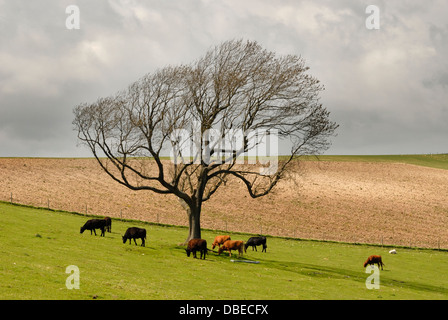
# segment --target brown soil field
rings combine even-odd
[[[378,243],[419,247],[448,248],[448,170],[438,169],[398,163],[364,162],[302,161],[295,163],[291,177],[280,182],[271,194],[257,199],[251,199],[243,185],[235,180],[221,187],[210,200],[204,203],[201,220],[201,227],[206,228],[300,238],[329,240],[362,243]],[[114,217],[177,225],[187,225],[187,216],[175,196],[157,194],[147,191],[132,191],[112,180],[93,159],[0,158],[0,200],[12,202],[54,209]]]

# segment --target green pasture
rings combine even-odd
[[[369,299],[374,300],[397,299],[448,299],[448,252],[444,251],[397,248],[398,254],[392,255],[387,252],[391,249],[374,246],[298,240],[269,237],[267,253],[249,251],[239,260],[256,261],[260,263],[231,262],[231,258],[226,254],[209,253],[206,260],[188,258],[181,243],[187,235],[187,229],[180,227],[153,225],[135,221],[125,221],[113,220],[112,232],[103,237],[91,235],[89,231],[80,234],[80,228],[89,217],[74,214],[0,203],[0,299],[219,299],[276,299]],[[370,274],[365,273],[363,262],[370,254],[381,254],[386,267],[379,274],[380,289],[366,289],[366,279]],[[147,247],[123,244],[121,237],[129,226],[138,226],[147,228]],[[71,275],[66,273],[66,267],[75,264],[79,269],[80,289],[66,289],[66,279]],[[203,230],[203,238],[207,240],[210,248],[217,231]],[[249,234],[231,234],[233,239],[248,240]]]

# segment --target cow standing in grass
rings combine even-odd
[[[262,245],[263,249],[262,248],[262,252],[266,252],[267,245],[266,242],[266,237],[262,236],[263,237],[251,237],[245,244],[245,252],[247,252],[247,248],[252,245],[252,249],[253,251],[255,247],[255,251],[257,251],[257,246]]]
[[[143,241],[142,242],[141,246],[145,246],[146,233],[146,229],[142,228],[135,227],[131,227],[127,229],[124,236],[122,236],[123,242],[124,243],[126,243],[127,240],[129,240],[129,244],[131,244],[131,239],[133,239],[136,246],[137,244],[136,239],[140,239]]]
[[[221,236],[216,236],[212,245],[212,251],[217,245],[218,247],[218,248],[226,241],[231,239],[229,235],[225,235]]]
[[[379,255],[372,255],[367,258],[367,259],[364,263],[364,268],[368,265],[370,264],[371,265],[377,264],[378,265],[378,269],[381,265],[381,270],[383,270],[383,267],[384,263],[382,261],[382,257]]]
[[[105,217],[104,219],[106,222],[106,232],[107,230],[110,234],[111,232],[111,226],[112,222],[110,217]]]
[[[92,236],[92,230],[94,233],[96,237],[96,233],[95,229],[100,229],[101,231],[101,236],[105,237],[106,220],[102,219],[90,219],[81,227],[80,231],[81,235],[85,230],[90,230]]]
[[[219,248],[218,253],[219,256],[223,250],[227,250],[229,252],[229,256],[231,256],[231,250],[238,250],[240,256],[244,255],[243,254],[243,250],[244,242],[239,240],[228,240]]]
[[[200,250],[200,259],[205,259],[205,257],[207,253],[207,244],[206,240],[202,239],[191,239],[188,243],[186,251],[188,258],[190,255],[192,251],[193,253],[193,257],[197,259],[196,252]]]

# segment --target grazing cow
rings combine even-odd
[[[112,222],[110,217],[105,217],[104,219],[106,222],[106,232],[107,230],[110,234],[111,232],[111,226]]]
[[[262,252],[266,252],[267,245],[266,242],[266,237],[262,236],[264,237],[251,237],[245,244],[245,252],[247,252],[247,250],[248,246],[252,246],[252,249],[253,251],[255,247],[255,251],[257,251],[257,246],[262,245],[263,247]]]
[[[218,247],[219,248],[221,244],[222,244],[226,241],[231,239],[229,235],[226,235],[222,236],[216,236],[212,245],[212,249],[214,249],[217,245]]]
[[[193,257],[197,259],[196,252],[200,250],[200,259],[205,259],[205,257],[207,253],[207,244],[206,240],[202,239],[191,239],[188,243],[186,251],[187,255],[187,257],[189,257],[191,252],[193,252]]]
[[[131,227],[127,229],[124,236],[122,236],[123,242],[124,243],[126,243],[127,240],[129,240],[129,244],[131,244],[131,239],[133,239],[136,246],[137,244],[136,239],[140,238],[142,241],[142,242],[141,246],[145,246],[146,233],[146,229],[142,228],[135,227]]]
[[[85,230],[90,230],[92,235],[92,230],[94,233],[96,237],[96,233],[95,229],[100,229],[101,231],[101,236],[105,236],[105,232],[106,222],[104,219],[90,219],[81,227],[80,231],[81,235]]]
[[[368,257],[368,258],[364,263],[364,269],[368,264],[372,265],[377,264],[379,268],[381,265],[381,270],[383,270],[383,265],[385,265],[382,261],[382,259],[380,255],[372,255]]]
[[[222,244],[218,251],[218,255],[220,255],[223,250],[228,250],[229,254],[230,257],[231,255],[231,250],[238,250],[239,254],[239,255],[243,255],[243,250],[244,242],[239,240],[228,240]]]

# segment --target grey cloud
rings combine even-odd
[[[326,87],[321,100],[341,126],[328,154],[444,152],[446,136],[448,68],[446,58],[448,51],[448,25],[445,20],[448,6],[444,1],[415,2],[401,1],[375,1],[381,10],[381,29],[373,31],[365,29],[365,9],[370,1],[307,1],[285,0],[276,2],[255,0],[239,1],[118,1],[57,0],[23,1],[0,1],[0,156],[86,156],[85,149],[76,147],[76,136],[72,129],[72,110],[75,105],[115,93],[146,73],[169,64],[187,63],[201,56],[210,46],[232,38],[245,38],[259,41],[263,46],[280,54],[295,54],[303,56],[311,68],[310,73],[318,78]],[[79,6],[81,15],[81,30],[65,29],[65,8],[73,3]]]

